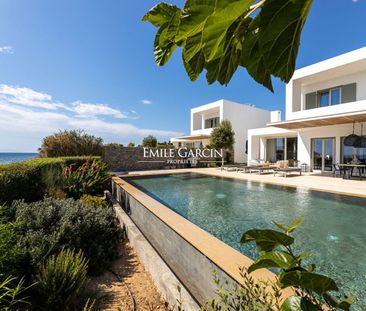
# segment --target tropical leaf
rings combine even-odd
[[[178,45],[183,47],[183,62],[186,70],[191,80],[196,80],[203,70],[207,69],[206,78],[209,84],[217,81],[222,84],[228,84],[239,66],[245,67],[250,75],[257,81],[272,91],[273,91],[271,76],[276,76],[287,82],[292,76],[300,43],[300,35],[313,0],[265,0],[261,1],[251,0],[186,0],[182,10],[173,5],[161,3],[154,7],[141,20],[151,22],[155,27],[159,28],[155,39],[154,50],[156,63],[160,66],[166,64]]]
[[[296,296],[292,296],[288,298],[287,298],[281,307],[281,311],[317,311],[318,309],[316,306],[307,299],[302,297]]]
[[[290,80],[294,72],[296,60],[300,43],[301,32],[307,18],[310,8],[312,4],[312,0],[267,0],[260,13],[260,21],[258,31],[259,41],[264,61],[271,74],[280,78],[287,83]]]
[[[304,219],[302,218],[296,218],[287,226],[284,225],[276,222],[277,221],[273,221],[273,225],[274,224],[279,228],[285,232],[287,234],[291,233],[297,229],[304,221]]]
[[[291,286],[303,288],[321,295],[325,294],[328,291],[338,291],[338,288],[334,280],[326,276],[319,274],[307,271],[297,270],[293,270],[295,271],[282,272],[279,277],[280,286],[283,288],[289,287]]]
[[[250,273],[258,269],[263,268],[275,268],[273,267],[280,268],[287,270],[293,268],[297,263],[296,259],[288,253],[283,251],[272,251],[274,252],[269,252],[262,255],[257,258],[256,259],[252,265],[248,268],[248,272]]]
[[[273,251],[277,247],[281,245],[286,246],[293,244],[294,238],[285,234],[284,233],[269,229],[252,229],[244,233],[241,239],[241,243],[255,242],[260,251],[269,252]]]

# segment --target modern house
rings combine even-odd
[[[346,163],[351,161],[366,162],[366,148],[349,146],[344,146],[344,139],[354,131],[358,135],[366,135],[366,47],[312,65],[296,70],[291,81],[286,85],[286,118],[282,122],[280,112],[272,112],[271,121],[265,128],[249,129],[248,134],[248,161],[259,160],[274,162],[278,160],[294,160],[301,164],[306,164],[311,170],[332,171],[334,163]]]
[[[264,126],[270,121],[270,111],[257,108],[252,105],[246,105],[224,100],[221,100],[191,109],[191,118],[190,135],[172,138],[171,141],[176,147],[194,147],[198,148],[207,145],[209,142],[210,136],[212,129],[219,125],[221,121],[228,120],[231,122],[235,136],[235,143],[233,147],[234,157],[234,161],[237,163],[245,163],[247,160],[248,130],[254,128]]]

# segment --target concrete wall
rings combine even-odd
[[[113,195],[142,233],[164,261],[199,304],[203,304],[215,295],[216,286],[212,279],[212,272],[217,271],[218,275],[221,280],[226,280],[237,283],[218,266],[189,243],[180,235],[161,220],[137,200],[130,194],[117,184],[113,182]],[[185,306],[186,310],[198,310],[193,307]]]

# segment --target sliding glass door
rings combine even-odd
[[[334,158],[335,150],[335,138],[316,138],[312,140],[312,169],[322,171],[322,172],[327,171],[332,171],[333,169]]]

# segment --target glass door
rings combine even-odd
[[[324,172],[326,171],[331,172],[333,169],[334,158],[335,148],[335,138],[316,138],[312,140],[312,170],[318,170]]]

